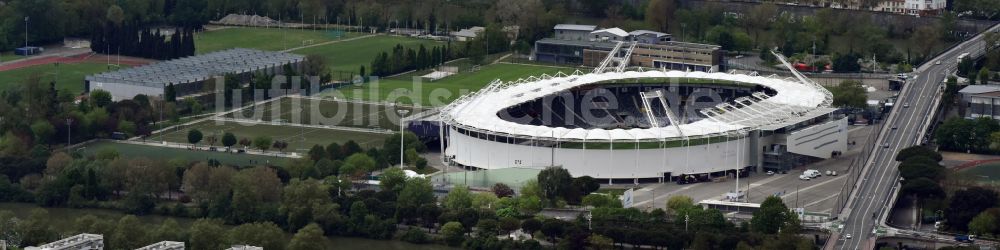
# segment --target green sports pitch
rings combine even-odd
[[[195,38],[197,53],[202,54],[232,48],[249,48],[272,51],[277,51],[342,39],[354,37],[359,35],[359,33],[349,32],[336,32],[329,30],[325,30],[262,28],[232,27],[208,31],[197,34]]]
[[[240,121],[247,121],[267,123],[294,124],[301,124],[324,127],[341,127],[380,130],[395,130],[399,125],[400,116],[397,111],[402,110],[409,116],[426,110],[422,108],[402,105],[367,102],[341,101],[319,98],[285,97],[273,101],[258,105],[246,107],[223,115],[224,118]]]
[[[265,136],[277,141],[283,141],[289,144],[285,152],[305,153],[314,145],[320,145],[325,146],[331,143],[343,144],[352,140],[365,148],[380,147],[389,134],[360,131],[353,131],[313,127],[282,125],[275,125],[263,123],[251,123],[217,120],[206,120],[190,125],[178,126],[171,130],[152,135],[146,140],[158,141],[162,140],[169,143],[186,144],[188,131],[196,129],[203,133],[204,137],[215,136],[221,140],[223,133],[232,133],[239,139],[245,138],[251,140],[260,136]],[[207,142],[203,139],[198,145],[207,146]],[[216,142],[215,146],[221,147],[221,142]]]

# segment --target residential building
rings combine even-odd
[[[533,53],[533,59],[540,62],[579,65],[591,67],[599,66],[619,42],[635,42],[636,46],[632,52],[630,65],[651,68],[661,68],[677,70],[708,71],[725,71],[725,53],[720,46],[672,41],[669,34],[645,30],[640,30],[629,32],[616,28],[593,30],[591,26],[561,24],[556,26],[555,38],[547,38],[536,41]]]
[[[95,234],[80,234],[35,247],[28,247],[24,250],[103,250],[104,248],[103,236]]]
[[[944,10],[947,6],[947,0],[905,0],[905,14],[916,15],[935,15]]]
[[[135,250],[185,250],[185,242],[166,241],[161,241]]]
[[[264,250],[264,248],[255,246],[245,245],[233,245],[229,248],[225,249],[226,250]]]
[[[959,91],[960,101],[960,112],[963,117],[967,119],[974,119],[982,117],[988,117],[993,119],[1000,120],[1000,85],[971,85],[964,88]]]

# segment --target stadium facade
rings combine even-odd
[[[92,75],[85,78],[85,88],[88,92],[95,89],[101,89],[110,92],[114,100],[130,99],[140,94],[151,96],[160,96],[164,95],[166,87],[173,84],[178,98],[187,96],[200,95],[213,92],[216,88],[214,78],[230,74],[247,79],[257,72],[265,72],[269,74],[281,74],[287,66],[297,71],[304,60],[304,56],[289,53],[265,51],[241,48],[234,48],[200,55],[160,62],[153,64]]]
[[[444,157],[448,163],[478,169],[564,167],[574,176],[590,176],[610,182],[695,181],[750,171],[785,170],[814,161],[833,157],[847,149],[847,119],[834,114],[830,92],[792,69],[786,62],[795,78],[749,74],[696,72],[669,70],[626,70],[624,65],[608,72],[603,65],[592,73],[546,75],[509,82],[496,81],[480,91],[463,96],[441,110],[441,134]]]

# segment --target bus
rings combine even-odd
[[[967,52],[962,54],[957,57],[957,62],[960,63],[971,54]]]

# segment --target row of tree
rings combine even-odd
[[[987,153],[996,152],[1000,151],[1000,124],[995,120],[986,117],[974,119],[964,119],[959,117],[946,120],[935,130],[935,138],[936,143],[946,150],[966,152]]]
[[[127,23],[120,25],[108,22],[101,31],[92,33],[91,40],[91,48],[94,52],[106,54],[116,54],[162,60],[166,60],[195,55],[195,50],[194,34],[193,29],[174,29],[169,37],[156,30],[149,28],[137,23]]]
[[[422,43],[417,49],[406,47],[398,44],[389,52],[383,52],[376,56],[371,63],[371,70],[369,75],[382,77],[413,70],[423,70],[432,68],[440,65],[447,61],[454,59],[456,56],[452,50],[450,44],[442,46],[435,46],[428,50]],[[366,76],[364,66],[361,66],[360,74]]]

